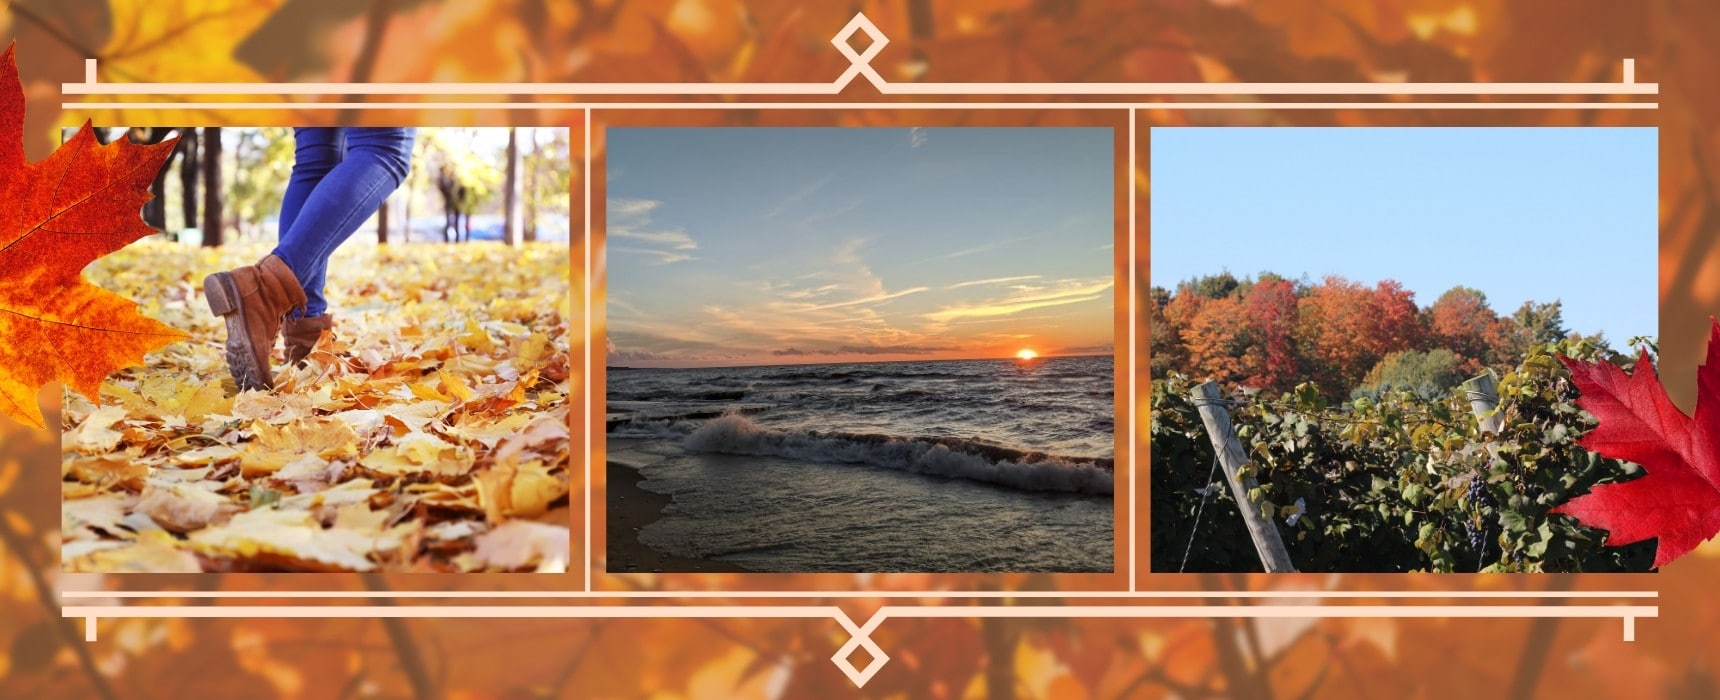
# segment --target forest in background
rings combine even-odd
[[[359,231],[373,233],[377,242],[493,240],[509,243],[568,240],[571,170],[568,131],[562,128],[481,128],[419,127],[408,178]],[[213,247],[232,241],[274,240],[280,207],[295,159],[291,127],[120,127],[95,130],[102,144],[125,137],[144,145],[179,137],[174,152],[151,184],[154,198],[144,206],[143,218],[169,238]]]
[[[1483,291],[1465,286],[1454,286],[1425,308],[1417,306],[1413,293],[1394,280],[1382,280],[1373,286],[1331,275],[1317,282],[1294,280],[1268,271],[1251,278],[1239,278],[1228,271],[1178,283],[1173,291],[1154,285],[1148,295],[1151,373],[1155,379],[1175,373],[1256,389],[1271,397],[1287,392],[1304,382],[1312,382],[1327,399],[1373,396],[1388,388],[1408,389],[1431,400],[1488,368],[1502,375],[1517,365],[1531,347],[1562,341],[1585,341],[1607,349],[1608,341],[1598,333],[1588,337],[1565,327],[1560,302],[1525,301],[1508,315],[1495,311]]]

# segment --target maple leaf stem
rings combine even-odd
[[[364,83],[370,81],[385,37],[388,25],[394,13],[394,0],[374,0],[365,21],[363,44],[353,64],[349,79],[353,83]]]
[[[24,569],[34,589],[38,601],[48,616],[56,621],[54,627],[65,647],[71,649],[78,659],[79,665],[97,694],[105,700],[119,700],[119,696],[96,665],[91,652],[91,647],[77,631],[74,620],[61,614],[61,607],[53,588],[48,584],[39,565],[30,554],[28,549],[29,543],[16,531],[9,518],[0,518],[0,542],[25,564]]]
[[[1164,673],[1162,667],[1152,667],[1141,672],[1114,696],[1114,700],[1126,700],[1134,695],[1135,691],[1149,683],[1161,686],[1184,698],[1202,698],[1213,697],[1219,694],[1210,689],[1183,683],[1167,677]]]
[[[28,8],[14,2],[9,4],[8,9],[15,16],[35,25],[50,36],[56,39],[82,57],[86,59],[94,59],[99,57],[93,51],[83,46]]]
[[[396,617],[386,617],[379,619],[393,645],[403,673],[412,687],[414,697],[420,700],[434,700],[440,696],[430,675],[422,654],[405,619]],[[391,590],[385,578],[381,574],[367,573],[360,576],[366,588],[374,592],[387,592]],[[395,600],[391,598],[378,598],[375,604],[395,606]]]
[[[1557,618],[1539,618],[1532,621],[1524,643],[1524,647],[1511,682],[1508,697],[1514,700],[1527,700],[1535,696],[1535,689],[1542,674],[1561,620]],[[1568,590],[1573,586],[1570,576],[1555,576],[1547,588],[1552,591]]]
[[[107,55],[98,58],[111,61],[126,58],[151,51],[166,45],[206,23],[253,10],[255,8],[242,6],[220,10],[209,11],[193,17],[174,27],[163,31],[161,35],[148,41],[111,52]]]
[[[584,659],[607,627],[607,620],[598,619],[591,621],[589,634],[577,649],[571,654],[558,673],[556,679],[549,687],[549,697],[563,697],[563,690],[576,674]]]
[[[1261,682],[1260,677],[1250,670],[1242,649],[1235,621],[1229,618],[1218,617],[1211,620],[1212,638],[1221,671],[1226,679],[1226,689],[1232,689],[1232,697],[1271,698],[1271,690],[1268,684]]]

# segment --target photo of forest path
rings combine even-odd
[[[1640,476],[1639,465],[1601,457],[1576,443],[1597,421],[1576,403],[1579,393],[1561,357],[1651,372],[1656,350],[1654,133],[1639,129],[1178,129],[1154,131],[1153,270],[1146,300],[1151,373],[1152,569],[1156,572],[1269,571],[1340,572],[1623,572],[1651,570],[1655,541],[1606,547],[1607,533],[1549,511],[1596,486]]]

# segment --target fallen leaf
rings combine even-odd
[[[124,407],[115,405],[100,408],[90,414],[72,434],[74,440],[79,449],[92,453],[99,453],[113,450],[122,438],[122,432],[113,429],[114,425],[125,418],[127,411]]]
[[[101,538],[100,530],[112,535],[122,535],[124,531],[119,527],[126,515],[127,499],[119,496],[105,495],[67,500],[61,504],[62,534],[68,540]]]
[[[310,513],[269,508],[237,514],[224,525],[197,531],[188,538],[201,551],[212,556],[247,558],[271,555],[311,568],[320,568],[333,571],[372,571],[377,565],[367,557],[369,553],[391,551],[397,543],[383,532],[369,533],[325,528]]]
[[[176,539],[161,530],[140,535],[134,542],[91,542],[69,543],[62,548],[62,559],[66,570],[74,572],[154,573],[200,573],[204,570],[194,555],[179,548]]]
[[[479,564],[492,570],[520,570],[533,566],[538,573],[565,572],[569,547],[570,531],[568,527],[527,521],[510,521],[479,537],[473,559]]]
[[[145,488],[135,508],[166,530],[178,533],[187,533],[222,522],[241,509],[224,497],[209,489],[193,484],[152,484]]]

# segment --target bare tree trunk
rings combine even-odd
[[[418,178],[415,173],[407,179],[403,211],[404,231],[401,241],[410,243],[413,223],[412,215],[413,211],[413,202],[415,198]]]
[[[986,618],[981,621],[981,631],[986,658],[985,676],[986,682],[986,696],[988,700],[1015,700],[1017,676],[1015,654],[1019,641],[1019,631],[1012,620],[1005,618]]]
[[[189,127],[182,132],[180,144],[183,154],[180,166],[180,173],[182,194],[183,228],[195,228],[199,225],[197,220],[198,208],[198,173],[199,169],[198,156],[198,129]]]
[[[537,238],[537,224],[539,212],[538,172],[541,168],[542,159],[542,147],[539,137],[542,131],[535,128],[531,130],[532,138],[532,151],[539,166],[526,168],[526,183],[524,187],[525,217],[523,232],[523,240],[527,242],[535,242]]]
[[[142,216],[146,224],[155,229],[162,231],[166,231],[166,189],[166,176],[168,164],[164,163],[163,167],[152,181],[150,187],[151,199],[145,203],[142,209]]]
[[[505,178],[503,207],[504,211],[504,220],[503,237],[506,244],[513,246],[519,244],[521,219],[520,212],[521,199],[519,190],[520,184],[519,172],[520,158],[516,127],[509,127],[506,154]]]
[[[385,244],[388,242],[389,216],[390,205],[392,197],[385,199],[379,208],[377,215],[377,240],[379,244]]]
[[[222,146],[220,127],[206,127],[204,133],[204,142],[202,146],[204,185],[204,201],[202,241],[204,246],[219,246],[224,242],[223,229],[223,186],[221,172]]]
[[[157,172],[150,186],[151,198],[142,208],[142,217],[149,226],[162,231],[166,231],[166,178],[175,158],[181,153],[177,146]],[[163,127],[135,128],[130,131],[130,137],[133,142],[145,145],[153,145],[161,143],[175,128]],[[183,132],[185,128],[179,128],[178,131]]]

